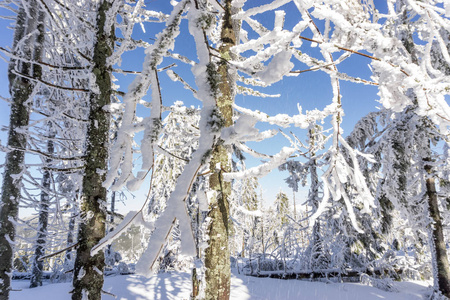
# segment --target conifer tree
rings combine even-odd
[[[87,135],[87,144],[83,182],[81,210],[83,220],[79,226],[77,253],[74,270],[72,299],[81,300],[86,294],[89,299],[100,299],[103,282],[104,256],[103,252],[91,256],[91,249],[104,237],[105,232],[107,193],[103,186],[108,162],[108,153],[110,114],[103,109],[111,103],[112,86],[111,77],[111,67],[108,61],[114,50],[114,22],[117,7],[113,4],[117,1],[112,2],[105,0],[98,5],[96,31],[96,40],[93,53],[93,67],[92,72],[95,77],[95,84],[99,90],[90,93],[89,124]]]
[[[32,266],[32,276],[30,282],[30,286],[31,288],[39,286],[42,286],[43,263],[44,263],[41,259],[44,254],[47,235],[48,220],[49,216],[50,194],[52,177],[52,173],[49,169],[45,169],[43,174],[42,183],[43,190],[41,191],[39,213],[39,221],[37,231],[37,238],[35,248],[35,253],[33,257]],[[49,125],[48,136],[49,140],[47,143],[47,152],[52,155],[54,151],[54,145],[53,140],[54,136],[51,132],[51,126]],[[47,162],[50,163],[50,159],[47,159]]]
[[[23,171],[27,135],[20,130],[28,125],[30,110],[30,97],[35,93],[36,83],[33,79],[41,77],[41,66],[33,62],[39,61],[41,57],[44,31],[44,14],[38,2],[33,0],[28,2],[27,8],[20,4],[17,16],[13,45],[14,58],[10,61],[8,73],[11,98],[11,109],[8,140],[8,152],[6,156],[5,172],[3,178],[3,182],[0,209],[0,299],[9,299],[10,284],[12,268],[13,251],[13,244],[15,240],[15,226],[13,222],[17,221],[21,189],[21,179]]]
[[[434,169],[431,146],[433,139],[434,126],[427,117],[418,118],[410,113],[407,107],[404,112],[407,122],[412,125],[407,126],[407,130],[414,130],[418,149],[418,158],[419,168],[423,168],[423,170],[418,169],[418,172],[424,180],[423,189],[426,195],[427,205],[426,211],[434,222],[428,226],[431,226],[429,242],[435,279],[435,284],[443,295],[450,297],[450,266],[445,243],[440,210],[437,196],[435,179],[436,173]],[[419,58],[420,52],[414,42],[412,28],[414,25],[409,22],[409,11],[407,3],[403,0],[398,0],[396,4],[396,10],[400,17],[397,22],[397,34],[409,56],[412,63],[419,64]],[[417,95],[413,92],[407,92],[407,96],[411,99],[413,106],[417,106]],[[446,68],[445,64],[438,68],[445,72]],[[406,146],[400,145],[403,149],[407,151]],[[413,204],[410,209],[414,210],[416,209]],[[443,51],[448,51],[446,47]],[[435,45],[435,49],[439,46]]]

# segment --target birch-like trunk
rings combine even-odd
[[[28,101],[35,87],[35,83],[31,80],[24,77],[19,74],[36,78],[41,76],[41,67],[28,61],[40,61],[44,36],[43,14],[36,0],[29,0],[27,12],[21,5],[18,12],[13,44],[13,54],[24,58],[28,62],[24,62],[17,58],[11,59],[8,72],[11,98],[11,108],[8,141],[9,152],[6,154],[5,171],[3,175],[3,181],[0,208],[0,300],[9,299],[9,294],[11,281],[13,252],[13,245],[15,238],[15,229],[14,222],[17,221],[20,197],[22,173],[24,165],[24,151],[26,147],[27,135],[19,129],[26,127],[29,122],[30,109]]]
[[[107,58],[112,55],[114,48],[114,25],[110,10],[114,4],[107,0],[99,3],[98,11],[96,40],[94,48],[93,65],[92,71],[95,76],[98,89],[98,94],[92,92],[90,96],[90,108],[85,167],[82,196],[81,213],[83,219],[79,227],[77,255],[74,270],[72,300],[86,299],[95,300],[101,299],[101,292],[103,284],[104,256],[103,250],[91,257],[90,250],[105,236],[105,231],[107,195],[106,190],[102,185],[104,181],[107,168],[110,121],[110,114],[103,108],[111,103],[111,68],[107,63]]]
[[[217,192],[215,201],[210,204],[210,208],[209,217],[212,218],[208,228],[209,242],[209,246],[205,252],[206,279],[205,298],[218,300],[229,299],[230,295],[230,281],[231,275],[228,238],[229,232],[229,198],[231,194],[231,183],[223,180],[223,172],[231,172],[230,152],[229,149],[219,144],[214,147],[210,164],[210,170],[213,172],[209,180],[210,189]],[[217,106],[221,114],[226,127],[233,125],[232,114],[233,116],[233,110],[232,106],[234,101],[233,86],[233,82],[231,79],[231,71],[226,61],[219,61],[218,70],[218,89],[220,95],[217,100]],[[222,23],[220,54],[225,58],[230,57],[230,48],[236,44],[236,38],[231,16],[231,0],[226,0],[224,6],[225,12]]]

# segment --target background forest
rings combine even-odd
[[[354,280],[392,292],[397,280],[433,280],[427,299],[450,299],[450,143],[449,139],[450,111],[450,2],[437,0],[263,0],[182,0],[178,1],[110,0],[3,0],[0,4],[5,33],[11,26],[12,44],[4,37],[0,50],[10,89],[2,88],[2,122],[3,128],[1,149],[4,155],[0,209],[0,300],[9,299],[12,279],[28,279],[31,287],[43,286],[43,282],[72,282],[71,299],[102,299],[104,277],[121,274],[151,274],[170,271],[191,273],[191,299],[230,299],[231,271],[250,276],[327,281]]]

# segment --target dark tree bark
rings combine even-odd
[[[91,257],[90,250],[105,236],[105,231],[107,195],[106,190],[102,185],[104,181],[107,168],[110,121],[110,114],[104,110],[105,106],[111,103],[111,67],[107,63],[107,58],[112,55],[114,48],[114,20],[110,20],[112,3],[108,0],[104,0],[99,5],[98,11],[96,40],[94,48],[93,63],[93,72],[99,92],[98,94],[91,92],[90,99],[90,109],[85,168],[85,173],[83,179],[83,185],[81,209],[82,221],[79,228],[77,256],[75,262],[73,282],[72,300],[83,300],[85,294],[89,300],[101,300],[101,292],[103,284],[104,256],[103,250]],[[108,23],[110,27],[104,26]]]
[[[428,212],[433,221],[431,235],[430,251],[435,252],[432,256],[433,266],[435,272],[434,276],[435,284],[443,295],[450,298],[450,267],[444,238],[442,222],[439,209],[438,200],[435,183],[435,173],[432,164],[432,157],[423,157],[424,168],[427,175],[426,180],[426,194],[428,205]],[[397,9],[401,16],[401,20],[403,27],[407,28],[402,35],[402,41],[403,45],[410,55],[413,63],[419,64],[412,32],[409,30],[408,23],[409,19],[407,7],[407,3],[403,0],[399,0],[397,4]],[[421,142],[428,147],[427,152],[431,153],[430,137],[428,137]],[[432,126],[425,117],[422,126],[431,128]],[[414,105],[417,105],[417,99],[413,99]],[[439,69],[444,66],[438,66]]]
[[[44,36],[43,14],[36,0],[29,0],[28,5],[28,13],[21,5],[17,16],[13,47],[13,52],[16,57],[22,57],[29,62],[24,62],[16,58],[11,60],[8,72],[11,98],[12,102],[9,127],[8,144],[9,151],[6,156],[5,170],[3,180],[0,208],[0,300],[8,299],[11,280],[10,275],[12,271],[13,247],[10,243],[15,241],[15,232],[14,221],[17,221],[20,196],[22,175],[27,136],[20,129],[28,126],[30,110],[28,101],[35,87],[35,82],[16,74],[20,73],[33,78],[41,77],[41,67],[28,61],[40,61]]]
[[[45,247],[47,235],[48,217],[48,212],[50,201],[50,196],[48,192],[51,188],[51,172],[49,169],[45,169],[43,174],[42,185],[43,189],[40,196],[40,205],[38,229],[37,238],[35,248],[35,254],[33,258],[32,265],[32,276],[30,282],[30,289],[38,286],[42,286],[43,262],[44,261],[39,259],[44,255],[45,251]],[[52,138],[55,136],[50,133],[49,136],[49,140],[47,143],[47,153],[51,155],[54,151],[54,146]],[[50,159],[45,159],[48,165],[51,161]],[[49,125],[49,133],[51,130],[51,125]]]
[[[450,269],[446,246],[443,231],[442,220],[440,214],[436,189],[435,180],[433,176],[433,169],[430,164],[426,164],[425,169],[430,176],[426,179],[426,188],[429,213],[433,221],[432,228],[432,240],[434,245],[430,245],[431,251],[435,251],[435,261],[437,274],[437,285],[442,294],[449,298],[450,298]],[[432,159],[427,158],[423,160],[430,162]]]
[[[72,211],[69,221],[68,227],[67,242],[67,247],[73,245],[74,241],[74,235],[77,212]],[[64,261],[65,271],[68,271],[73,268],[71,268],[72,262],[73,257],[72,248],[71,248],[66,251]]]

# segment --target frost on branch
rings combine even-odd
[[[188,1],[181,1],[174,9],[171,15],[166,22],[166,28],[158,35],[155,43],[147,48],[142,72],[134,80],[130,85],[128,91],[123,100],[125,105],[122,123],[111,151],[110,168],[105,181],[103,185],[108,187],[112,185],[114,190],[118,190],[128,182],[130,190],[137,190],[153,165],[153,157],[154,155],[153,146],[160,129],[162,106],[161,92],[159,86],[157,75],[157,67],[162,61],[163,57],[169,49],[173,49],[174,40],[179,33],[178,27],[181,20],[181,16]],[[142,169],[135,178],[132,172],[133,164],[133,151],[132,147],[134,134],[144,129],[144,138],[141,145],[142,157]],[[150,116],[146,118],[140,123],[136,123],[136,108],[137,104],[147,92],[150,87],[151,89],[152,103]],[[119,176],[119,168],[121,172]]]
[[[285,51],[281,51],[274,56],[268,66],[262,71],[257,72],[256,75],[260,80],[269,85],[278,81],[290,72],[295,65],[290,61],[292,53]]]

